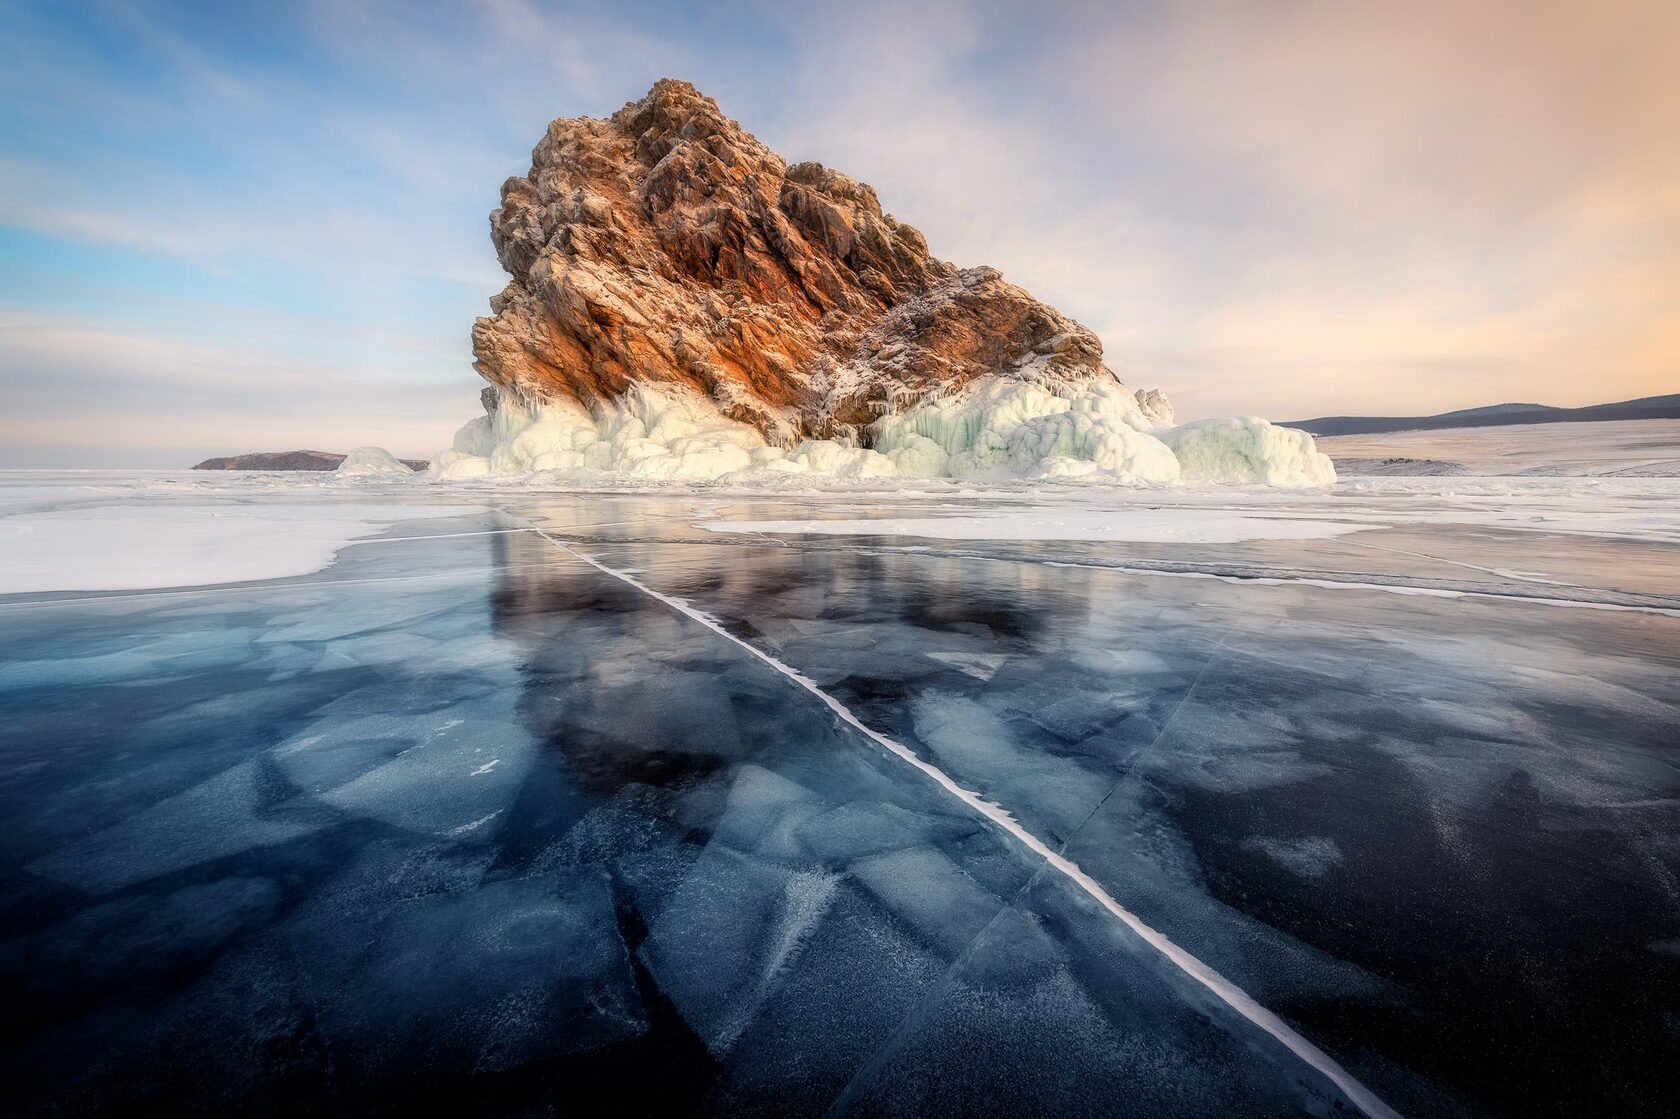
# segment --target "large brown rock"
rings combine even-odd
[[[872,188],[815,162],[788,165],[686,82],[667,79],[608,119],[555,119],[534,151],[530,174],[504,182],[501,206],[490,215],[492,240],[510,281],[473,328],[475,367],[493,386],[528,403],[569,398],[587,405],[617,397],[636,382],[688,387],[707,395],[729,417],[752,424],[772,443],[787,446],[802,437],[855,436],[867,444],[865,425],[887,409],[900,409],[990,375],[1073,382],[1110,377],[1097,336],[986,268],[959,269],[930,255],[921,233],[884,212]]]

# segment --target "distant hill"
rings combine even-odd
[[[1454,411],[1424,417],[1323,417],[1285,423],[1281,426],[1302,429],[1316,435],[1372,434],[1399,431],[1542,423],[1680,418],[1680,393],[1577,408],[1560,408],[1530,403],[1508,403]]]
[[[346,454],[306,450],[282,452],[264,452],[208,459],[195,465],[193,470],[315,471],[326,472],[336,470],[346,457]],[[400,460],[416,471],[425,470],[429,463],[423,460]]]

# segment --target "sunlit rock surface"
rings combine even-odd
[[[1177,484],[1186,474],[1170,443],[1154,435],[1174,423],[1172,406],[1158,389],[1134,393],[1106,366],[1097,335],[984,267],[960,269],[931,255],[922,234],[883,211],[872,188],[815,162],[788,165],[686,82],[666,80],[610,118],[556,119],[534,151],[529,175],[507,180],[490,228],[498,257],[512,278],[473,329],[475,367],[490,383],[485,416],[469,424],[433,463],[433,475],[450,481],[533,472],[613,474],[660,480],[770,482],[793,474],[848,479],[899,477],[1077,477],[1137,484]],[[1259,420],[1241,420],[1197,436],[1197,480],[1321,486],[1335,478],[1306,436],[1286,435]],[[1229,474],[1209,474],[1208,463],[1231,465]]]
[[[554,120],[534,151],[530,174],[503,184],[501,205],[491,216],[492,239],[511,280],[473,330],[475,366],[493,385],[521,399],[603,404],[641,385],[690,389],[777,445],[789,446],[803,437],[858,436],[885,410],[946,393],[980,377],[1006,375],[1032,381],[1111,380],[1097,336],[986,268],[961,269],[932,256],[921,233],[885,212],[871,187],[815,162],[791,165],[721,113],[716,103],[685,82],[663,79],[644,97],[605,119]]]

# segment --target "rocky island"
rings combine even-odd
[[[816,162],[789,163],[724,115],[714,101],[685,82],[666,79],[610,117],[555,119],[534,150],[528,175],[507,179],[490,220],[491,241],[510,280],[472,330],[474,366],[487,381],[485,416],[469,424],[433,462],[433,475],[450,479],[539,471],[696,480],[764,481],[777,475],[1090,477],[1139,482],[1223,481],[1313,484],[1334,480],[1333,470],[1306,435],[1245,418],[1174,427],[1171,406],[1159,391],[1133,392],[1106,366],[1098,336],[986,267],[961,268],[933,256],[922,233],[884,210],[872,187]]]
[[[209,458],[194,465],[193,470],[307,471],[326,472],[338,470],[347,458],[347,454],[307,450],[296,450],[283,452],[259,452],[233,456]],[[413,471],[424,471],[428,465],[426,460],[397,460]]]
[[[867,440],[869,425],[883,414],[1003,372],[1041,381],[1111,380],[1097,336],[985,267],[960,269],[932,256],[921,233],[884,211],[872,187],[815,162],[789,164],[721,113],[716,103],[685,82],[666,80],[607,120],[556,119],[534,152],[530,175],[506,181],[491,221],[492,242],[511,280],[473,330],[474,367],[498,389],[526,398],[567,398],[589,405],[607,402],[642,383],[691,389],[714,401],[724,416],[754,426],[772,443],[842,436]]]

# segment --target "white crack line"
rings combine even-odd
[[[681,599],[663,594],[630,575],[581,552],[532,524],[532,530],[550,543],[592,567],[661,602],[740,647],[821,701],[841,720],[934,781],[940,788],[1004,830],[1085,892],[1146,943],[1250,1023],[1263,1030],[1335,1086],[1354,1106],[1371,1119],[1399,1119],[1398,1113],[1344,1069],[1335,1060],[1230,981],[1125,908],[1086,872],[1023,827],[1006,809],[965,788],[904,745],[868,727],[849,710],[804,674],[728,631],[717,619]]]

